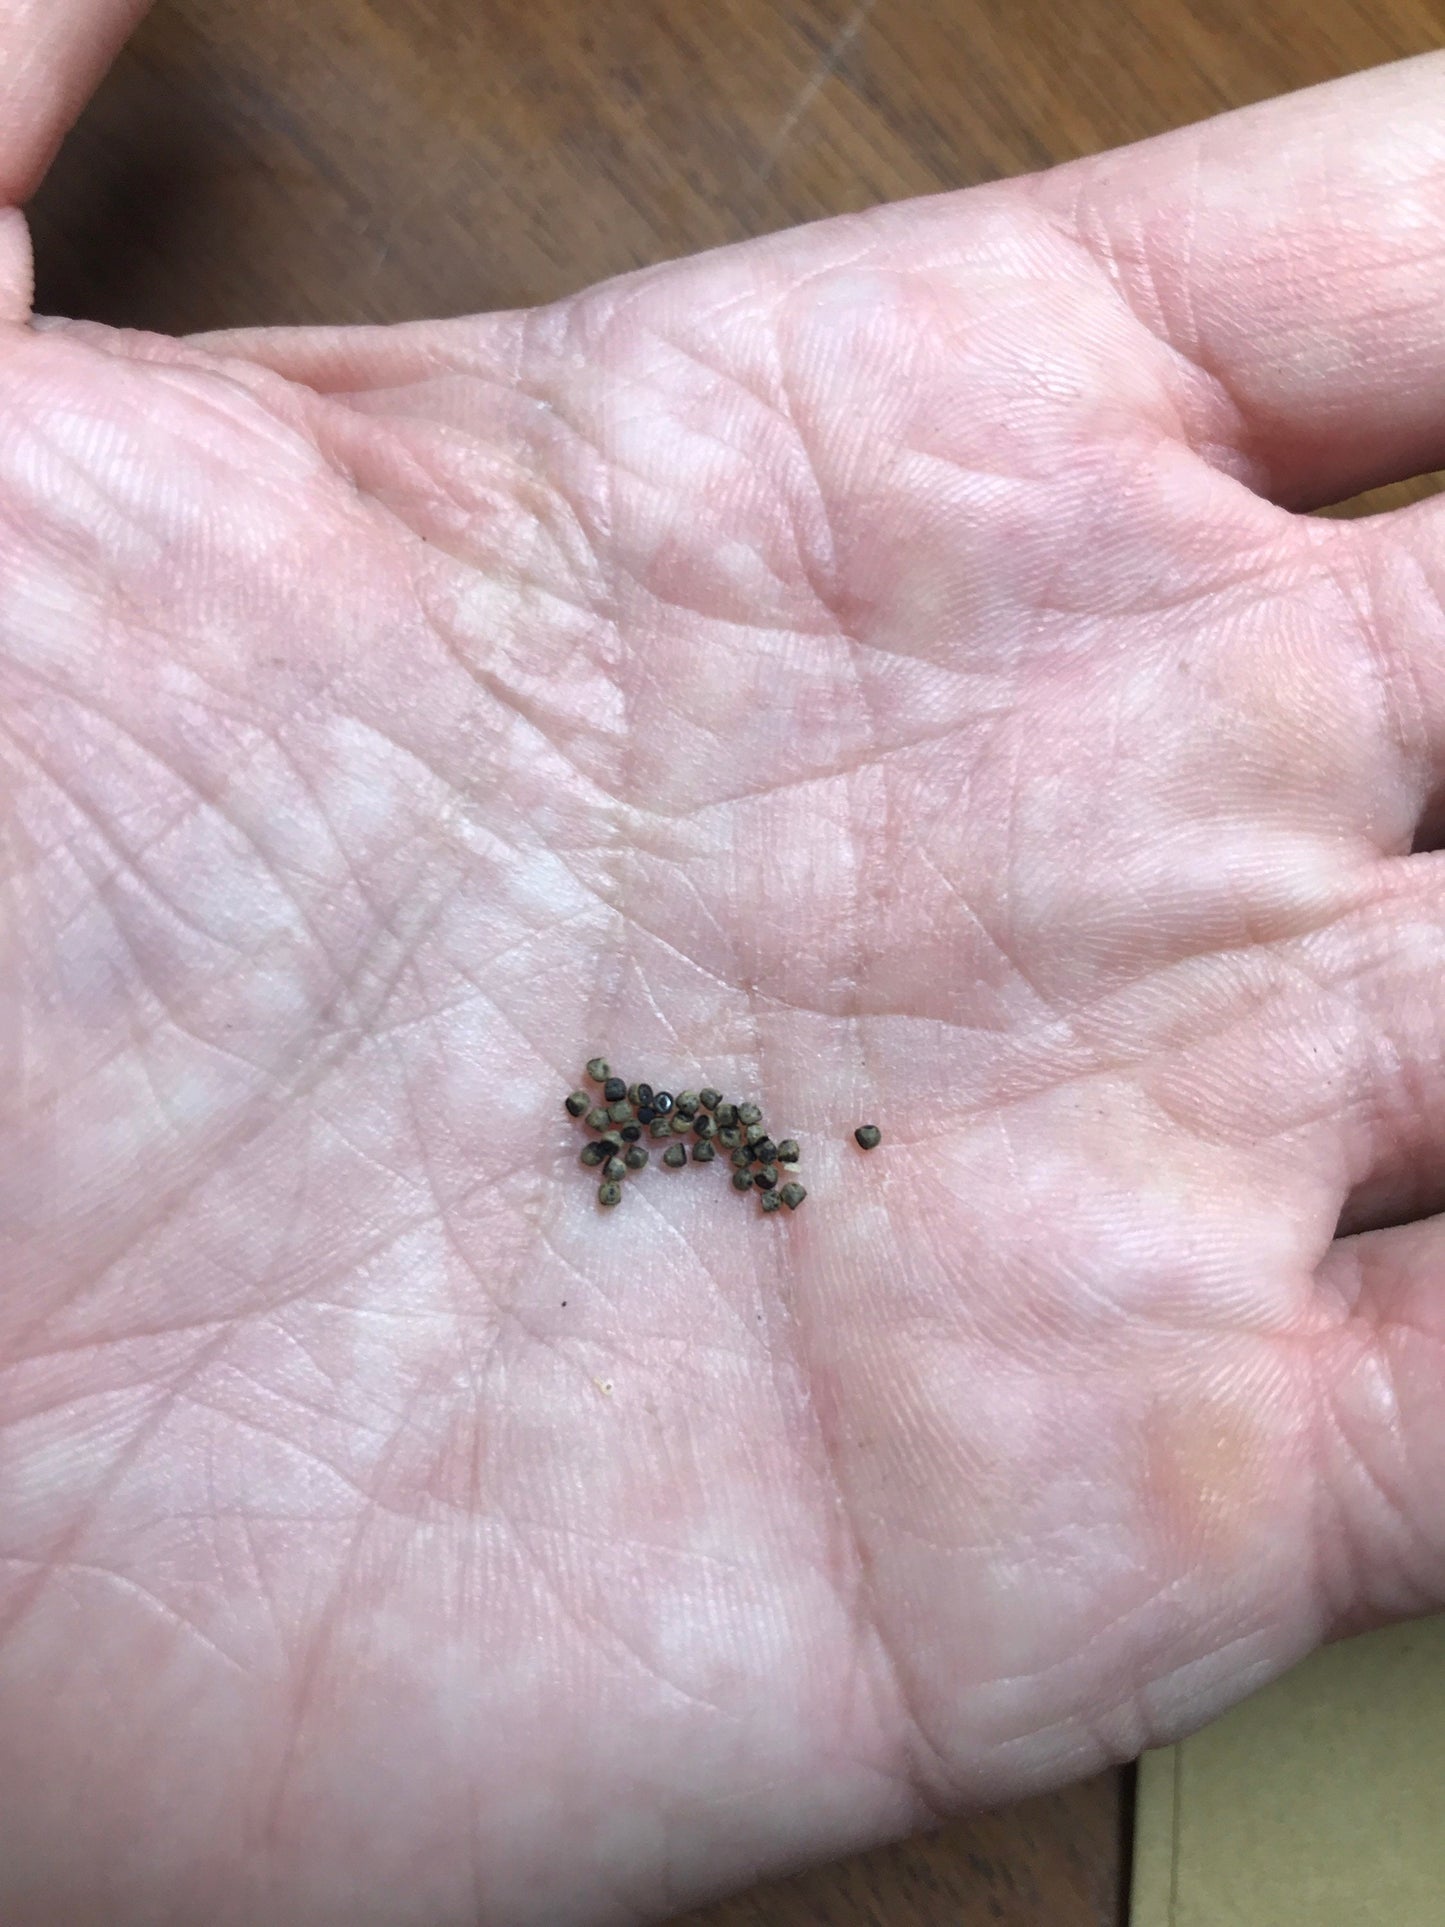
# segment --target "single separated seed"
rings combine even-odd
[[[746,1125],[744,1136],[744,1142],[750,1146],[756,1146],[764,1142],[768,1141],[766,1128],[760,1123],[754,1122]]]
[[[580,1163],[586,1167],[594,1167],[602,1163],[605,1155],[599,1143],[593,1141],[586,1144],[580,1154]]]
[[[591,1081],[604,1085],[610,1074],[610,1069],[606,1060],[597,1056],[586,1064],[586,1075]]]
[[[635,1101],[643,1105],[648,1105],[652,1103],[654,1094],[652,1085],[640,1081],[637,1087],[637,1097]]]
[[[627,1089],[625,1081],[619,1077],[610,1076],[605,1079],[603,1086],[603,1097],[609,1103],[614,1103],[624,1099],[627,1093]]]
[[[778,1146],[766,1136],[754,1145],[754,1156],[760,1163],[774,1163],[777,1159]]]
[[[796,1164],[800,1157],[800,1150],[797,1142],[787,1138],[777,1145],[777,1161],[784,1164]]]
[[[620,1138],[610,1133],[597,1140],[598,1147],[604,1158],[619,1154],[622,1148]]]
[[[749,1102],[738,1106],[738,1121],[745,1126],[754,1126],[760,1123],[762,1114],[759,1105]]]
[[[692,1158],[694,1163],[709,1163],[715,1160],[716,1154],[715,1146],[710,1140],[704,1139],[694,1144],[692,1151]]]
[[[635,1114],[632,1106],[625,1098],[608,1105],[608,1112],[611,1122],[618,1124],[631,1122]]]
[[[783,1203],[779,1191],[765,1189],[759,1193],[759,1202],[762,1209],[766,1214],[778,1211]]]
[[[592,1103],[586,1092],[579,1090],[573,1090],[565,1100],[565,1108],[570,1115],[575,1118],[584,1116]]]
[[[674,1107],[677,1114],[689,1120],[695,1117],[699,1108],[699,1098],[698,1093],[691,1091],[685,1091],[675,1096]]]
[[[662,1162],[670,1168],[681,1168],[687,1161],[687,1152],[681,1144],[672,1144],[662,1155]]]
[[[589,1111],[585,1120],[588,1128],[599,1131],[606,1130],[611,1120],[607,1108],[599,1106]]]
[[[622,1195],[622,1185],[616,1181],[609,1180],[601,1184],[598,1191],[598,1203],[604,1207],[614,1207],[620,1202]]]
[[[753,1161],[751,1153],[745,1148],[734,1148],[730,1154],[730,1161],[735,1169],[747,1169]]]
[[[880,1143],[882,1134],[880,1129],[876,1125],[866,1124],[857,1127],[854,1133],[855,1138],[860,1147],[866,1150],[870,1150],[874,1148]]]
[[[617,1154],[607,1159],[603,1169],[603,1176],[608,1181],[620,1181],[626,1176],[627,1166],[624,1158]]]
[[[663,1090],[658,1090],[653,1092],[652,1106],[659,1116],[664,1116],[670,1113],[674,1106],[674,1098],[672,1094]]]
[[[715,1121],[709,1113],[702,1110],[694,1121],[693,1128],[695,1134],[699,1140],[710,1140],[716,1136],[718,1128]]]
[[[649,1161],[649,1153],[647,1149],[639,1144],[631,1144],[624,1155],[624,1161],[628,1170],[639,1170],[645,1167]]]
[[[657,1114],[650,1103],[644,1103],[638,1106],[637,1113],[638,1121],[645,1125],[649,1124],[653,1121]]]
[[[808,1195],[806,1189],[799,1183],[791,1181],[781,1187],[777,1194],[783,1204],[787,1205],[790,1210],[795,1210]]]
[[[753,1188],[753,1178],[747,1170],[741,1169],[734,1171],[732,1177],[733,1188],[741,1192],[745,1192]]]
[[[719,1099],[718,1103],[713,1107],[716,1121],[720,1127],[729,1127],[736,1126],[738,1122],[738,1114],[736,1105]]]
[[[709,1087],[703,1089],[699,1095],[699,1104],[702,1109],[710,1112],[715,1110],[722,1101],[720,1093]]]
[[[717,1130],[718,1141],[726,1148],[732,1149],[738,1147],[742,1140],[742,1128],[734,1124],[722,1126]]]
[[[642,1134],[642,1128],[640,1124],[634,1122],[623,1125],[617,1135],[626,1143],[636,1144]]]
[[[754,1173],[754,1182],[759,1189],[766,1191],[774,1189],[777,1184],[778,1174],[777,1167],[772,1164],[763,1164]]]
[[[650,1135],[655,1140],[671,1138],[670,1119],[655,1116],[649,1126]]]

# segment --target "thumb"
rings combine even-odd
[[[27,320],[32,296],[29,246],[24,223],[15,212],[36,188],[66,131],[146,7],[149,0],[0,0],[0,211],[0,320]]]

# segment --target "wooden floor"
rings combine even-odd
[[[1193,118],[1439,44],[1442,25],[1423,0],[848,0],[162,0],[58,161],[35,212],[41,309],[172,331],[263,321],[387,320],[537,302],[616,271],[883,199],[960,187],[1135,139]],[[1114,1776],[955,1826],[939,1836],[823,1869],[690,1917],[690,1927],[1110,1927],[1124,1918],[1125,1776]]]

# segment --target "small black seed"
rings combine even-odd
[[[608,1180],[599,1187],[598,1196],[599,1204],[605,1207],[614,1207],[620,1202],[622,1195],[622,1187],[620,1183]]]
[[[655,1091],[652,1100],[653,1109],[660,1115],[665,1115],[671,1112],[674,1106],[674,1099],[672,1094],[666,1091]]]
[[[781,1187],[777,1194],[785,1205],[791,1210],[795,1210],[808,1195],[806,1189],[800,1184],[796,1182],[789,1182]]]
[[[719,1093],[709,1087],[702,1090],[699,1096],[699,1103],[702,1109],[712,1112],[722,1101]]]
[[[856,1128],[854,1135],[856,1140],[860,1147],[866,1150],[870,1150],[874,1148],[880,1143],[882,1134],[880,1129],[876,1125],[866,1124]]]
[[[786,1139],[778,1143],[777,1152],[778,1161],[787,1164],[794,1164],[798,1162],[800,1157],[800,1150],[796,1140]]]
[[[677,1095],[674,1101],[676,1113],[688,1119],[695,1117],[699,1108],[699,1100],[697,1092],[685,1091]]]
[[[752,1126],[760,1123],[762,1114],[759,1106],[754,1103],[749,1102],[738,1107],[738,1121],[745,1126]]]
[[[581,1090],[574,1090],[565,1100],[565,1107],[568,1113],[575,1118],[584,1116],[591,1103],[589,1096]]]
[[[630,1123],[623,1126],[617,1135],[625,1142],[634,1144],[640,1139],[642,1132],[640,1124]]]
[[[687,1161],[687,1152],[681,1144],[673,1144],[662,1155],[662,1162],[670,1168],[681,1168]]]
[[[732,1177],[732,1183],[734,1188],[741,1192],[745,1192],[753,1188],[753,1178],[747,1170],[734,1170]]]
[[[766,1127],[754,1121],[746,1126],[744,1137],[744,1142],[751,1146],[755,1146],[768,1141]]]
[[[636,1088],[637,1092],[636,1102],[642,1105],[651,1105],[654,1096],[653,1089],[649,1084],[644,1082],[638,1084]]]
[[[701,1140],[710,1140],[716,1136],[718,1128],[713,1118],[706,1111],[699,1113],[694,1123],[693,1128],[696,1136]]]
[[[775,1212],[781,1208],[782,1202],[780,1194],[774,1190],[763,1190],[759,1197],[760,1206],[764,1212]]]
[[[603,1168],[603,1177],[609,1181],[621,1181],[625,1176],[628,1168],[624,1158],[614,1155],[607,1160]]]
[[[729,1127],[738,1124],[738,1114],[736,1105],[720,1100],[713,1108],[717,1123],[721,1126]]]
[[[649,1161],[649,1154],[646,1148],[637,1144],[629,1145],[624,1160],[627,1168],[631,1170],[639,1170],[645,1167]]]
[[[611,1120],[607,1108],[599,1106],[589,1112],[585,1121],[589,1128],[600,1131],[607,1128]]]
[[[718,1131],[718,1140],[727,1148],[736,1148],[742,1142],[742,1135],[741,1128],[735,1124],[721,1126]]]
[[[654,1117],[649,1127],[650,1135],[654,1140],[670,1138],[672,1134],[669,1119],[662,1117]]]
[[[633,1107],[624,1099],[611,1104],[608,1108],[611,1121],[618,1124],[632,1121],[634,1114]]]
[[[605,1155],[599,1143],[593,1141],[585,1145],[580,1155],[580,1163],[586,1167],[594,1167],[602,1163]]]
[[[776,1161],[778,1148],[774,1142],[766,1136],[754,1146],[754,1155],[761,1163],[772,1163]]]
[[[692,1151],[692,1158],[695,1163],[709,1163],[715,1160],[716,1152],[714,1144],[708,1140],[703,1140],[694,1144]]]
[[[776,1187],[778,1175],[777,1166],[770,1164],[763,1164],[754,1173],[754,1182],[760,1190],[771,1190]]]
[[[638,1121],[645,1125],[651,1123],[657,1114],[653,1107],[648,1103],[643,1103],[638,1107],[637,1114]]]
[[[747,1169],[753,1160],[750,1152],[744,1148],[735,1148],[730,1155],[730,1160],[735,1169]]]
[[[598,1057],[589,1061],[586,1066],[586,1076],[595,1083],[604,1084],[611,1073],[606,1059]]]
[[[608,1103],[614,1103],[625,1099],[627,1092],[627,1087],[625,1081],[619,1077],[609,1076],[603,1083],[603,1095]]]

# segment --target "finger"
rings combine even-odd
[[[1294,506],[1312,506],[1445,463],[1445,56],[1433,55],[1306,91],[1042,175],[1028,187],[1105,265],[1131,309],[1180,356],[1191,438],[1201,447],[1220,448],[1263,493]]]
[[[20,206],[36,188],[63,136],[147,6],[149,0],[0,0],[0,206]]]
[[[1436,1609],[1445,1599],[1445,1221],[1435,1219],[1338,1240],[1319,1269],[1323,1305],[1338,1314],[1321,1340],[1316,1366],[1322,1409],[1315,1461],[1320,1479],[1322,1528],[1318,1556],[1325,1593],[1345,1627]]]

